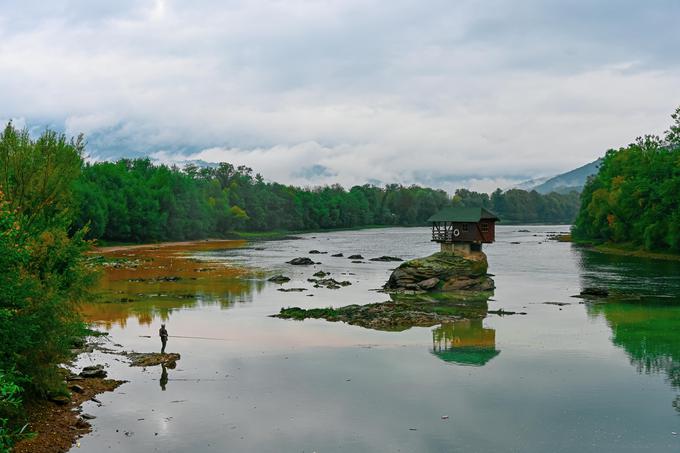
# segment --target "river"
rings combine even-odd
[[[497,287],[487,309],[523,312],[527,315],[488,315],[483,319],[390,333],[321,320],[292,321],[269,317],[284,307],[336,307],[390,300],[378,291],[396,264],[367,261],[354,263],[346,257],[357,252],[367,258],[390,254],[407,259],[431,254],[437,249],[427,228],[397,228],[305,234],[286,240],[230,244],[185,250],[193,276],[176,281],[135,280],[136,270],[118,270],[118,278],[105,277],[102,285],[103,301],[83,307],[88,319],[110,333],[108,347],[145,352],[160,349],[157,331],[163,321],[172,335],[214,339],[169,338],[168,351],[182,354],[176,369],[133,368],[120,356],[98,352],[80,357],[79,365],[107,362],[109,376],[130,381],[111,393],[100,395],[101,406],[88,401],[83,410],[95,416],[92,433],[81,439],[78,452],[124,451],[199,452],[247,451],[260,452],[297,452],[372,451],[405,452],[443,451],[488,452],[511,451],[534,452],[680,451],[680,263],[599,254],[545,238],[551,232],[567,232],[568,226],[499,226],[496,243],[484,247]],[[337,289],[315,288],[306,280],[319,269],[353,285]],[[612,297],[588,303],[575,297],[586,286],[609,287]],[[147,252],[146,263],[158,263],[158,272],[166,272],[179,248],[154,259],[155,250]],[[306,288],[305,292],[283,292],[266,278],[281,273],[294,279],[283,286]],[[292,266],[284,263],[297,256],[308,256],[322,263],[314,266]],[[313,248],[328,254],[307,255]]]

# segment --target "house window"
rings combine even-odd
[[[489,227],[488,223],[481,223],[481,232],[486,233],[489,231]]]
[[[468,230],[468,224],[466,223],[465,222],[462,226],[462,230],[463,232],[467,232]]]

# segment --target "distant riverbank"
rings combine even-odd
[[[585,247],[597,252],[613,255],[628,256],[650,259],[670,261],[680,261],[680,254],[670,252],[648,251],[640,249],[630,244],[615,244],[611,243],[599,244],[594,244],[586,242],[581,242],[575,241],[574,244]]]
[[[668,252],[649,251],[633,248],[627,245],[607,244],[602,244],[594,247],[595,250],[603,253],[618,255],[631,256],[652,259],[674,261],[680,261],[680,254]]]
[[[262,241],[291,239],[298,235],[320,233],[331,233],[335,232],[369,230],[396,228],[417,228],[430,227],[430,224],[415,224],[413,225],[368,225],[344,228],[300,230],[249,231],[234,231],[225,233],[224,237],[205,238],[182,241],[138,242],[118,242],[101,240],[97,240],[96,250],[103,252],[131,249],[142,247],[155,246],[193,245],[203,243],[213,242],[242,240],[247,241]],[[512,226],[516,227],[523,226],[564,226],[569,224],[559,223],[526,223],[500,222],[498,226]]]

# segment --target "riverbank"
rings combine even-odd
[[[244,244],[245,239],[201,239],[203,240],[179,241],[173,241],[154,243],[128,244],[120,244],[106,243],[103,245],[94,247],[90,253],[101,253],[106,254],[125,251],[152,248],[166,248],[171,247],[189,251],[192,250],[201,250],[205,248],[210,248],[217,247],[221,244],[232,246],[236,243]]]
[[[82,413],[82,404],[88,401],[98,402],[96,395],[115,390],[126,381],[98,378],[84,378],[69,382],[71,393],[70,400],[55,402],[45,400],[29,403],[26,408],[29,423],[25,431],[35,434],[28,438],[19,441],[13,448],[13,453],[60,453],[69,451],[73,446],[77,444],[77,440],[91,431],[91,426],[88,421],[92,417]]]
[[[141,247],[175,245],[188,245],[209,242],[236,241],[263,241],[293,239],[296,235],[305,234],[324,233],[392,228],[395,225],[367,225],[354,227],[326,229],[296,230],[254,231],[234,231],[226,233],[224,237],[216,238],[207,238],[182,241],[151,242],[141,243],[120,242],[101,240],[97,240],[96,250],[109,251],[113,251]],[[427,226],[425,225],[408,225],[399,227],[407,228]]]
[[[680,262],[680,254],[678,254],[667,252],[653,252],[639,249],[629,244],[611,244],[611,243],[595,245],[587,243],[583,243],[575,242],[576,245],[601,253],[613,255],[626,256],[658,260],[671,261]]]
[[[373,230],[395,228],[415,228],[430,227],[428,223],[423,224],[403,225],[367,225],[343,228],[296,230],[254,231],[234,231],[226,233],[224,237],[218,238],[209,238],[181,241],[154,242],[142,243],[116,242],[101,240],[97,240],[97,249],[106,249],[110,248],[146,246],[170,244],[176,245],[237,240],[248,241],[263,241],[292,239],[299,235],[305,234],[346,232],[347,231]],[[542,222],[534,223],[507,221],[501,221],[498,225],[507,226],[530,226],[534,227],[547,226],[551,226],[558,227],[568,225],[568,223],[544,223]]]

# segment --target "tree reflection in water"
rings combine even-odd
[[[625,350],[631,363],[639,373],[650,374],[664,374],[673,389],[680,393],[680,262],[655,260],[623,256],[616,256],[582,250],[580,254],[581,280],[582,287],[599,287],[608,289],[611,297],[593,301],[588,301],[586,305],[589,315],[603,317],[612,331],[612,343]],[[680,413],[680,394],[673,401],[674,408]]]
[[[247,280],[242,277],[252,274],[253,270],[231,265],[227,266],[224,262],[210,260],[210,253],[244,246],[244,241],[210,241],[156,246],[115,247],[98,251],[91,259],[101,263],[104,269],[98,290],[99,301],[83,305],[80,310],[87,321],[95,322],[109,329],[115,324],[125,328],[129,317],[136,317],[139,324],[150,325],[158,318],[163,321],[167,321],[173,310],[192,307],[203,304],[212,305],[218,304],[223,308],[228,308],[237,303],[252,302],[252,293],[261,291],[266,282],[255,280]]]
[[[501,353],[496,349],[495,338],[495,330],[483,327],[483,319],[465,319],[443,324],[432,331],[433,344],[432,353],[444,361],[458,365],[473,366],[482,366]]]

